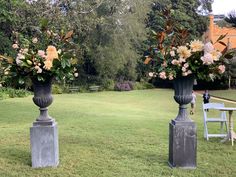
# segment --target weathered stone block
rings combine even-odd
[[[197,144],[196,126],[194,122],[192,121],[178,121],[172,120],[172,121],[169,125],[169,165],[172,167],[177,167],[191,169],[195,169],[196,167]]]
[[[48,167],[56,167],[59,163],[59,155],[58,136],[58,132],[57,123],[53,121],[52,125],[44,125],[36,124],[34,123],[32,127],[30,129],[30,138],[31,146],[32,166],[33,168]]]

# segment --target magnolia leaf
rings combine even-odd
[[[153,58],[147,57],[144,62],[144,64],[148,64],[152,59]]]
[[[227,59],[232,59],[234,55],[233,52],[228,52],[230,53],[227,53],[223,56]]]
[[[222,41],[217,41],[224,46],[228,46]]]
[[[157,35],[157,33],[153,30],[151,30],[151,31],[153,35]]]
[[[71,38],[73,34],[73,30],[72,30],[68,32],[65,36],[63,40],[65,40]]]
[[[216,42],[220,41],[226,37],[228,33],[224,34],[226,35],[220,35]]]

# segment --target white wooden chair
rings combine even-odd
[[[224,111],[220,111],[216,109],[219,108],[224,107],[224,103],[210,103],[204,104],[203,102],[204,125],[204,136],[208,141],[210,137],[226,137],[227,135],[227,121],[226,112]],[[211,134],[209,133],[207,125],[210,122],[218,122],[220,123],[221,133],[219,134]],[[208,110],[211,111],[215,110],[219,111],[219,116],[215,117],[209,117]],[[225,132],[224,129],[224,124],[225,126]]]

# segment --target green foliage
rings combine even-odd
[[[133,89],[136,90],[152,89],[154,88],[153,84],[149,83],[145,81],[141,81],[139,82],[135,82],[133,86]]]
[[[176,25],[176,27],[173,31],[178,31],[178,29],[187,29],[190,35],[190,40],[199,37],[206,31],[208,22],[208,18],[197,13],[197,10],[201,3],[199,1],[193,0],[186,1],[184,0],[169,0],[167,1],[155,2],[152,7],[152,11],[148,14],[147,26],[148,28],[157,32],[163,31],[164,27],[166,26],[165,21],[165,17],[163,16],[161,11],[166,8],[171,9],[171,13],[173,17],[173,21]]]
[[[232,11],[227,15],[229,16],[225,18],[225,21],[231,24],[232,24],[233,27],[236,27],[236,11]]]
[[[15,89],[11,88],[1,87],[0,90],[0,100],[3,99],[9,98],[22,97],[26,97],[30,95],[32,93],[28,91],[23,89]]]
[[[52,94],[62,94],[64,89],[62,88],[64,87],[58,84],[52,84]]]

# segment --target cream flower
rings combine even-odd
[[[17,49],[19,48],[18,43],[17,45],[16,43],[12,45],[12,48]]]
[[[173,74],[169,74],[168,78],[169,80],[173,80],[174,78]]]
[[[222,55],[222,53],[216,50],[213,50],[211,53],[214,61],[218,61],[219,59]]]
[[[34,43],[37,43],[38,41],[38,39],[36,37],[32,39],[33,44]]]
[[[175,51],[171,50],[173,51],[170,51],[170,54],[173,58],[175,55]]]
[[[178,53],[180,58],[185,59],[186,59],[191,56],[191,50],[190,50],[185,46],[179,46],[177,50],[177,54]]]
[[[77,77],[78,77],[79,74],[78,73],[74,73],[74,76]]]
[[[197,40],[193,40],[192,42],[191,40],[190,47],[193,52],[202,51],[204,47],[204,45],[202,41]]]

